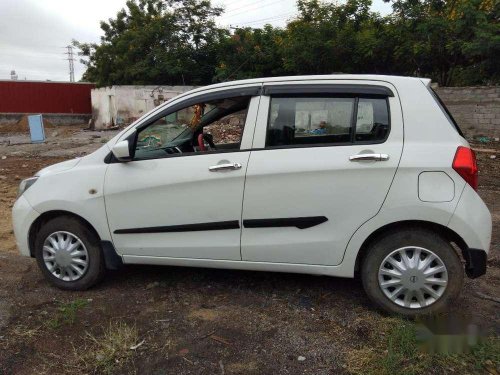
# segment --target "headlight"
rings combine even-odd
[[[26,179],[21,181],[21,182],[18,189],[18,197],[20,196],[30,187],[37,181],[38,177],[33,177]]]

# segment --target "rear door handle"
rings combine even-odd
[[[221,164],[209,167],[209,171],[212,172],[222,171],[227,170],[238,170],[242,168],[242,165],[239,163],[223,163],[225,164]]]
[[[354,162],[359,161],[385,161],[389,160],[389,155],[385,154],[358,154],[349,157],[349,160]]]

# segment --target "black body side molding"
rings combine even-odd
[[[245,228],[258,228],[281,227],[296,227],[300,229],[305,229],[313,227],[321,224],[329,220],[324,216],[315,216],[313,217],[282,218],[262,219],[243,220],[243,224]]]
[[[206,223],[194,224],[190,224],[167,226],[153,227],[139,228],[123,229],[115,230],[113,234],[133,234],[156,233],[183,232],[201,231],[222,230],[235,229],[239,229],[240,225],[238,219],[233,221],[227,221]]]
[[[101,246],[103,253],[106,268],[112,270],[119,270],[123,265],[122,257],[117,254],[113,244],[109,241],[101,241]]]

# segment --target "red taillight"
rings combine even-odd
[[[476,157],[474,151],[466,147],[461,146],[457,148],[452,167],[475,191],[478,187],[478,170],[476,161]]]

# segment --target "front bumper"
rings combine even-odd
[[[480,277],[486,273],[487,263],[487,254],[484,250],[476,249],[468,249],[463,251],[463,255],[466,262],[465,270],[468,277],[474,279]]]
[[[16,239],[16,243],[20,253],[24,256],[31,256],[29,245],[29,231],[33,222],[34,222],[39,215],[39,213],[33,209],[24,196],[20,196],[15,203],[12,210],[12,218],[14,233]]]

